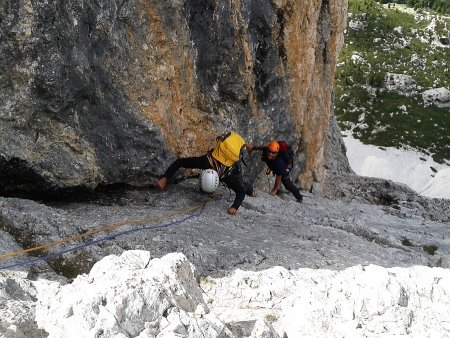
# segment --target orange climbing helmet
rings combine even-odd
[[[268,146],[268,150],[272,153],[278,153],[278,152],[280,148],[280,147],[279,143],[275,141],[271,141],[269,145]]]

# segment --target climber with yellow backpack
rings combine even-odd
[[[244,180],[242,176],[242,169],[240,163],[243,161],[242,156],[243,149],[247,147],[244,139],[236,133],[229,132],[221,136],[217,137],[215,147],[202,156],[194,157],[180,158],[174,161],[160,177],[156,183],[156,187],[160,189],[165,189],[170,178],[181,168],[200,169],[204,169],[201,175],[201,186],[203,191],[208,192],[213,192],[221,180],[229,188],[234,191],[236,195],[233,203],[227,211],[229,215],[235,215],[237,211],[244,199],[246,194],[253,197],[257,195],[252,185]]]

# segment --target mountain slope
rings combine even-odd
[[[447,162],[450,157],[450,19],[442,16],[423,13],[412,14],[399,10],[400,5],[383,6],[375,1],[367,0],[351,0],[349,4],[349,15],[345,41],[338,63],[335,84],[335,112],[341,128],[344,132],[350,132],[364,143],[387,147],[410,147],[432,155],[434,160],[440,163]]]
[[[155,335],[164,331],[171,337],[179,330],[188,330],[187,337],[215,337],[212,333],[202,336],[196,329],[216,322],[210,329],[223,327],[211,315],[215,315],[230,328],[255,327],[255,320],[268,320],[281,331],[289,331],[289,337],[307,329],[319,336],[326,331],[332,338],[345,330],[350,333],[382,330],[387,338],[395,332],[405,332],[413,322],[411,330],[419,334],[432,325],[441,333],[446,329],[442,317],[448,306],[446,299],[448,271],[437,267],[450,268],[450,240],[448,236],[450,201],[421,198],[405,187],[384,181],[349,176],[340,180],[339,197],[328,198],[309,194],[301,205],[289,195],[274,197],[262,191],[254,198],[247,198],[235,218],[226,214],[229,194],[221,188],[214,199],[199,193],[196,180],[186,180],[171,186],[166,192],[141,190],[109,193],[96,200],[46,205],[31,201],[0,197],[0,239],[5,239],[4,252],[12,252],[62,239],[92,230],[108,227],[85,238],[78,238],[41,250],[1,259],[0,300],[8,307],[0,307],[0,334],[9,337],[43,335],[36,323],[53,337],[76,337],[77,332],[127,332],[129,337],[137,337],[145,328]],[[35,263],[3,270],[6,264],[22,264],[28,261]],[[420,290],[431,290],[444,297],[425,296]],[[203,303],[197,283],[207,295]],[[206,206],[193,212],[192,207],[206,202]],[[295,325],[302,320],[307,321],[309,326]],[[311,310],[304,313],[294,304]],[[165,254],[182,258],[172,261]],[[238,331],[232,337],[247,337]],[[147,250],[138,254],[126,250]],[[188,261],[196,268],[192,273]],[[424,310],[418,303],[430,306]],[[40,261],[37,257],[50,256]],[[105,256],[109,256],[93,268]],[[418,281],[415,276],[425,277]]]

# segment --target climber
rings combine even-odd
[[[247,150],[250,152],[254,150],[258,150],[262,151],[261,159],[267,164],[268,168],[275,176],[275,183],[269,195],[276,196],[282,183],[287,190],[291,192],[299,203],[303,203],[303,197],[298,188],[293,183],[290,178],[290,172],[293,166],[293,153],[289,145],[283,141],[275,142],[277,141],[273,141],[267,146],[255,146],[251,144],[247,144]]]
[[[216,146],[204,155],[196,157],[179,158],[172,163],[156,182],[156,187],[162,190],[166,188],[169,179],[181,168],[212,169],[203,173],[201,177],[203,190],[207,192],[213,192],[218,184],[212,171],[216,172],[219,179],[229,188],[234,191],[236,195],[233,203],[227,211],[229,215],[235,215],[237,211],[244,199],[246,194],[253,197],[256,196],[256,192],[251,184],[243,180],[241,167],[240,164],[242,155],[242,151],[246,146],[244,139],[239,135],[232,131],[217,138]]]

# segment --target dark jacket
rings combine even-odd
[[[266,146],[263,150],[261,159],[266,163],[268,167],[275,175],[280,176],[284,175],[286,172],[287,167],[286,164],[285,160],[282,155],[281,153],[278,153],[274,160],[269,160],[267,156],[268,152],[268,148]]]

